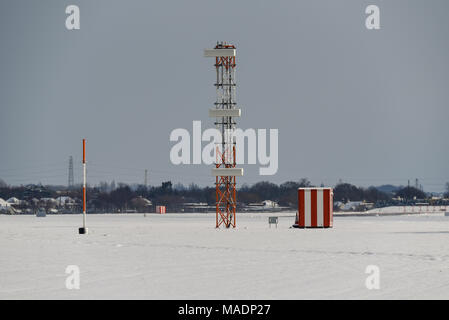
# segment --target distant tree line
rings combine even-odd
[[[348,183],[340,183],[335,186],[334,191],[334,201],[340,201],[345,203],[349,201],[365,201],[374,203],[378,202],[387,201],[391,201],[395,197],[399,197],[405,200],[426,199],[427,195],[421,190],[414,187],[406,187],[400,188],[394,192],[386,192],[382,191],[375,187],[364,188],[362,187],[358,187]]]
[[[110,212],[122,212],[129,209],[140,209],[149,202],[143,199],[149,199],[153,205],[165,205],[168,209],[177,210],[185,203],[201,203],[214,206],[216,200],[214,187],[200,187],[194,183],[187,186],[180,184],[173,185],[171,181],[167,181],[158,186],[147,187],[143,185],[132,186],[122,183],[102,183],[93,187],[88,187],[88,205],[97,211]],[[296,181],[289,181],[279,184],[266,181],[259,182],[252,185],[243,184],[238,190],[237,199],[239,206],[262,202],[264,200],[276,201],[281,207],[297,208],[298,200],[297,190],[301,187],[313,187],[312,183],[306,178]],[[425,200],[427,196],[422,190],[412,187],[403,187],[394,189],[394,192],[386,192],[374,187],[365,188],[341,182],[334,187],[334,201],[340,201],[345,203],[349,201],[364,201],[382,205],[391,204],[393,197],[399,197],[407,201]],[[11,197],[16,197],[22,200],[26,200],[46,198],[55,198],[59,196],[69,196],[79,202],[82,196],[80,188],[67,189],[63,187],[33,185],[13,187],[1,182],[0,187],[0,198],[7,199]],[[446,186],[446,197],[449,197],[449,182]]]

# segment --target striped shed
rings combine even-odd
[[[295,226],[301,228],[331,228],[333,225],[333,188],[314,188],[298,188],[298,213]]]
[[[156,213],[163,214],[167,213],[166,212],[166,207],[164,206],[156,206]]]

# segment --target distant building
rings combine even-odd
[[[55,199],[57,205],[60,206],[71,206],[75,205],[76,202],[75,201],[73,198],[66,196],[60,196]]]
[[[264,211],[279,210],[280,208],[277,202],[270,200],[264,200],[264,201],[257,203],[250,203],[245,209],[249,211]]]
[[[251,203],[247,206],[253,207],[257,207],[265,209],[275,208],[279,207],[278,203],[274,201],[270,200],[265,200],[259,203]]]
[[[11,204],[4,200],[5,199],[0,198],[0,213],[5,214],[13,214],[20,213],[20,210],[17,210],[12,207]]]
[[[10,197],[12,198],[9,198],[6,202],[11,205],[20,205],[22,201],[15,197]]]
[[[9,203],[3,199],[1,197],[0,199],[0,209],[5,209],[10,206],[10,203]]]
[[[50,198],[41,198],[40,201],[46,203],[54,205],[57,205],[58,203],[56,199]]]
[[[186,212],[206,212],[215,210],[215,206],[210,206],[206,203],[198,202],[190,202],[188,203],[184,203],[183,202],[181,211]]]
[[[348,202],[339,206],[339,209],[343,211],[364,211],[370,209],[371,209],[375,206],[373,205],[375,204],[363,201],[348,201]]]
[[[131,206],[136,209],[143,212],[149,212],[149,211],[153,205],[151,201],[141,196],[134,198],[131,201]],[[137,212],[135,209],[134,212]]]

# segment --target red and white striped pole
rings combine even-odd
[[[79,234],[87,234],[88,230],[86,226],[86,141],[87,140],[83,139],[83,163],[82,161],[83,167],[83,186],[82,190],[83,196],[83,227],[79,229]]]

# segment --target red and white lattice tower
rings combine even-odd
[[[211,49],[205,49],[204,56],[215,58],[216,76],[216,81],[215,85],[217,94],[217,99],[215,103],[215,108],[209,110],[209,116],[216,119],[215,124],[221,133],[221,140],[216,147],[216,159],[215,168],[212,169],[212,175],[216,177],[216,229],[223,225],[227,228],[231,227],[236,228],[236,176],[243,176],[243,168],[236,168],[236,142],[233,134],[236,127],[235,117],[236,118],[241,116],[241,109],[236,109],[236,84],[235,79],[236,57],[236,46],[222,42],[217,44],[215,48]]]

